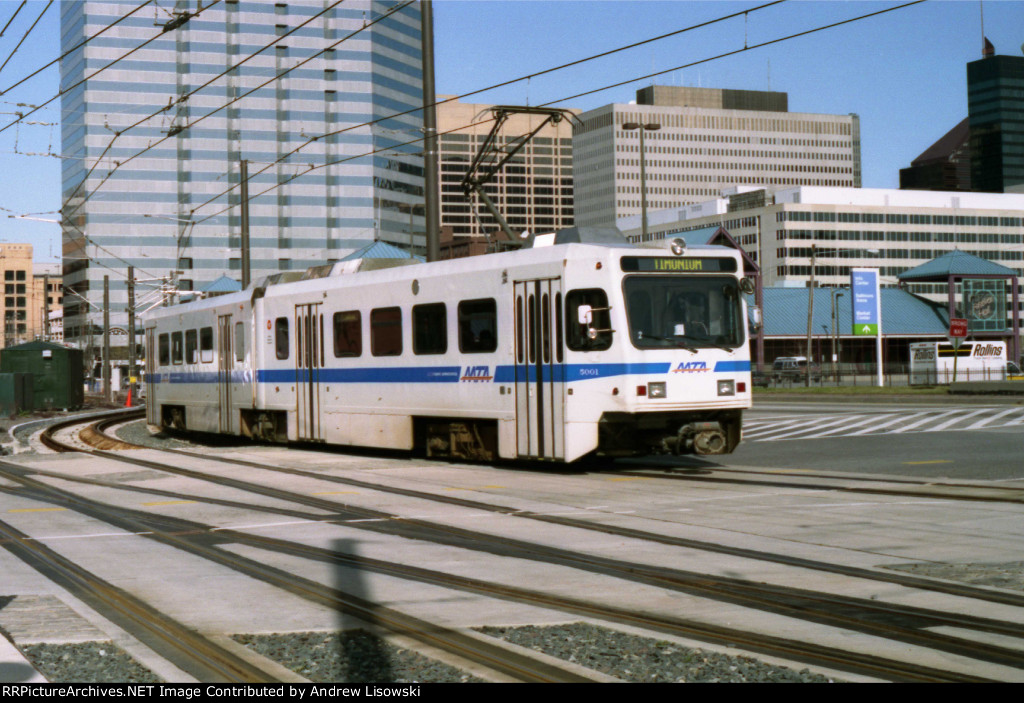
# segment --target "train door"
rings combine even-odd
[[[296,351],[296,406],[297,440],[323,441],[320,419],[319,384],[320,370],[323,365],[323,355],[324,345],[322,316],[319,303],[297,305],[295,309]]]
[[[159,356],[155,342],[155,328],[146,328],[145,333],[145,345],[146,352],[145,367],[146,400],[147,412],[147,423],[154,425],[159,425],[159,413],[155,386],[156,376],[156,363]]]
[[[562,329],[562,302],[561,281],[558,277],[514,282],[514,302],[516,335],[515,366],[517,445],[518,455],[525,458],[550,459],[564,459],[564,379]]]
[[[223,315],[218,317],[218,345],[217,349],[218,367],[218,373],[217,384],[218,388],[219,432],[231,434],[235,432],[234,423],[234,415],[232,407],[232,393],[233,373],[235,366],[235,356],[232,343],[233,342],[232,315]]]

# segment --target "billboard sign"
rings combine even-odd
[[[880,302],[879,269],[856,269],[851,269],[851,287],[853,299],[853,324],[852,333],[856,336],[878,336],[880,325]]]
[[[962,298],[970,332],[1004,332],[1006,328],[1007,308],[1006,304],[1007,288],[1005,281],[996,279],[963,279],[962,284]]]

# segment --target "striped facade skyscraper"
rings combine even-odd
[[[375,240],[422,246],[422,215],[410,222],[410,213],[421,213],[424,189],[422,155],[422,52],[419,3],[385,0],[185,1],[158,4],[132,0],[83,0],[61,4],[62,52],[72,51],[61,61],[64,284],[73,292],[65,297],[65,335],[68,342],[87,348],[102,322],[103,277],[110,276],[112,328],[127,328],[127,266],[135,267],[137,310],[159,303],[161,289],[182,297],[224,276],[241,281],[241,163],[248,162],[251,279],[331,262]]]

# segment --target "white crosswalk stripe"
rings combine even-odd
[[[746,424],[744,431],[744,441],[769,441],[829,438],[854,436],[957,431],[975,431],[1017,426],[1024,424],[1024,407],[1003,408],[988,407],[979,409],[963,408],[948,410],[930,410],[906,413],[894,412],[882,412],[839,415],[832,414],[809,417],[805,416],[801,419],[791,416],[778,418],[760,417]]]

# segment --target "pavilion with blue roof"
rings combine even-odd
[[[970,335],[1002,340],[1006,338],[1009,344],[1008,359],[1015,360],[1020,359],[1019,336],[1020,327],[1019,314],[1018,273],[1014,270],[955,248],[954,250],[897,275],[901,286],[918,283],[945,283],[947,287],[947,313],[950,318],[959,317],[968,319],[968,330]],[[1004,287],[987,286],[976,283],[968,288],[967,282],[995,282],[1000,280],[1008,281],[1011,292],[1010,329],[1006,328],[1005,303],[1006,292]],[[962,290],[962,305],[958,311],[956,299],[958,285]]]

